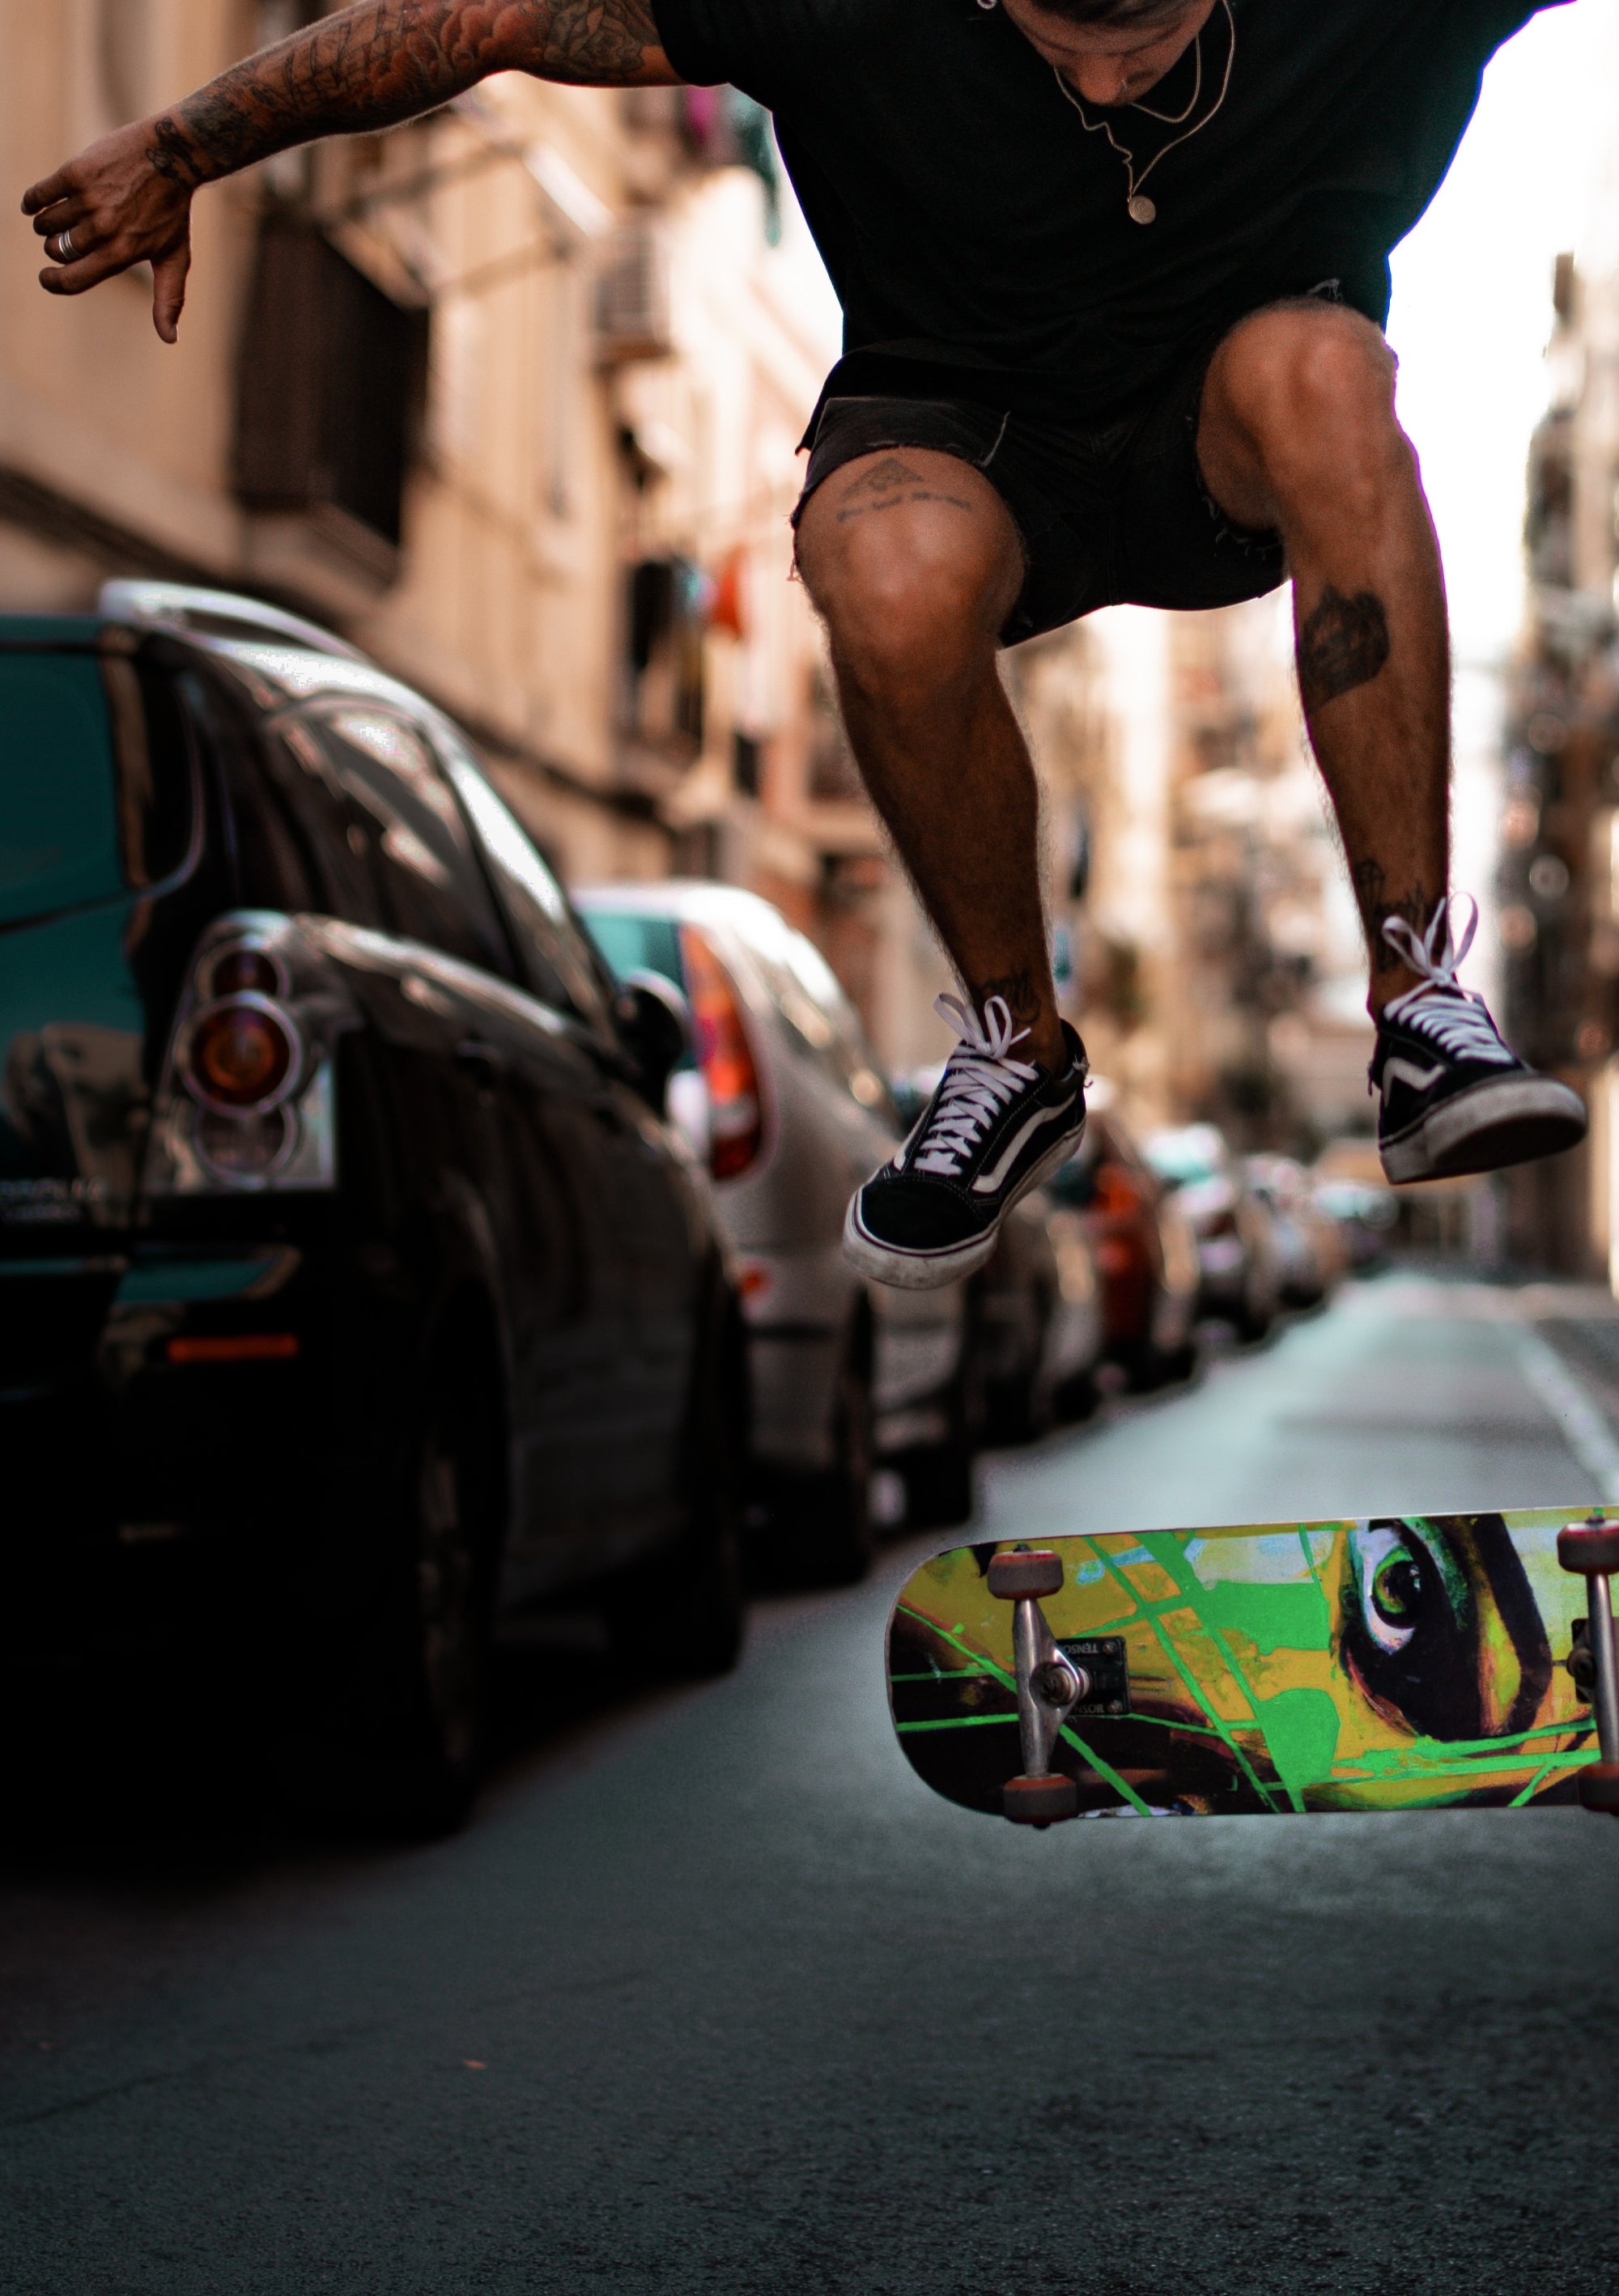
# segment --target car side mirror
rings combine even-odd
[[[690,1006],[683,992],[664,976],[651,971],[637,971],[626,975],[614,1008],[620,1040],[637,1070],[637,1080],[645,1097],[661,1114],[666,1111],[669,1081],[674,1071],[694,1054],[694,1033]]]

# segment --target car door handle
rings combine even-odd
[[[632,1128],[618,1096],[611,1092],[603,1092],[591,1096],[591,1110],[607,1130],[621,1135],[629,1132]]]
[[[491,1085],[509,1075],[511,1064],[507,1056],[499,1047],[481,1038],[470,1037],[459,1042],[456,1048],[456,1059],[458,1064],[468,1070],[484,1085]]]

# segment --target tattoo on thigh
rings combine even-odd
[[[973,505],[964,498],[928,487],[924,475],[898,455],[890,454],[848,486],[843,494],[836,521],[842,523],[872,512],[883,512],[905,503],[933,502],[971,511]]]
[[[1376,678],[1389,660],[1391,646],[1386,614],[1381,600],[1372,591],[1361,591],[1351,599],[1329,585],[1316,608],[1300,628],[1297,656],[1300,689],[1307,710],[1314,710]]]
[[[921,482],[925,475],[897,455],[890,454],[851,482],[845,492],[849,497],[862,493],[883,494],[893,491],[908,484]]]
[[[1401,917],[1419,934],[1426,929],[1439,898],[1418,880],[1401,897],[1389,897],[1386,873],[1377,860],[1368,859],[1354,865],[1351,878],[1365,929],[1375,973],[1396,970],[1403,961],[1385,939],[1382,929],[1385,918]]]

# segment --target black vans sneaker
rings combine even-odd
[[[1585,1136],[1588,1119],[1584,1104],[1570,1087],[1534,1072],[1503,1043],[1481,996],[1463,990],[1455,976],[1477,930],[1476,905],[1459,949],[1452,949],[1446,921],[1448,904],[1442,902],[1425,936],[1400,918],[1385,919],[1383,931],[1391,947],[1422,977],[1418,986],[1383,1008],[1369,1078],[1380,1097],[1378,1143],[1384,1172],[1394,1184],[1483,1172],[1555,1154],[1576,1145]]]
[[[844,1256],[860,1273],[892,1287],[933,1289],[970,1274],[991,1258],[1001,1220],[1015,1203],[1075,1152],[1083,1131],[1087,1057],[1075,1030],[1062,1024],[1072,1057],[1061,1076],[1009,1055],[1028,1031],[1015,1031],[1006,1000],[993,996],[985,1007],[982,1023],[958,998],[941,995],[935,1008],[956,1026],[960,1038],[928,1107],[895,1157],[859,1190],[849,1205],[844,1231]]]

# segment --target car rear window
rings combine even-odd
[[[110,712],[98,660],[92,656],[0,654],[0,922],[13,923],[117,896],[124,888],[114,752]]]
[[[636,971],[649,971],[662,975],[684,992],[686,988],[678,922],[664,917],[588,908],[582,914],[585,925],[607,964],[620,982]]]
[[[17,924],[116,898],[123,892],[164,890],[189,864],[194,796],[190,750],[176,693],[164,676],[120,656],[0,651],[0,925]]]

